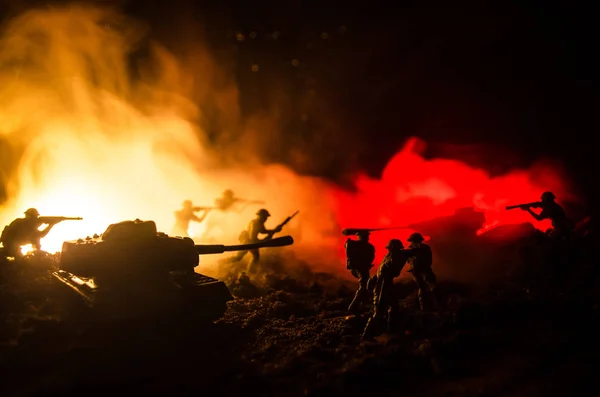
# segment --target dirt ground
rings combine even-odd
[[[505,282],[482,291],[448,282],[440,282],[446,308],[438,313],[423,313],[417,310],[414,286],[410,283],[399,283],[397,287],[405,312],[406,332],[398,335],[384,334],[371,341],[359,341],[368,316],[367,305],[362,315],[348,316],[345,310],[353,295],[353,286],[325,275],[304,284],[294,279],[271,278],[264,288],[251,291],[231,288],[238,297],[231,302],[224,317],[208,327],[180,319],[167,319],[104,323],[69,317],[69,309],[57,296],[57,285],[46,272],[35,271],[5,276],[0,291],[0,393],[3,397],[59,394],[104,395],[109,392],[127,392],[142,395],[180,395],[207,393],[212,396],[373,396],[524,396],[591,395],[594,390],[596,371],[600,362],[598,299],[581,288],[572,288],[568,293],[532,292],[513,283]]]

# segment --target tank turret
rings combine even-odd
[[[191,238],[173,237],[157,231],[155,222],[136,220],[110,224],[103,234],[63,243],[59,267],[52,275],[79,295],[87,305],[104,314],[113,317],[132,317],[164,311],[174,313],[184,310],[198,317],[214,320],[222,316],[226,309],[226,302],[233,299],[225,284],[221,281],[195,272],[194,268],[199,265],[199,256],[204,255],[261,248],[288,246],[294,243],[290,235],[252,244],[234,245],[195,245]]]

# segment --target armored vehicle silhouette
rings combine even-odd
[[[191,238],[173,237],[157,231],[155,222],[135,220],[110,224],[103,234],[63,243],[59,267],[52,275],[64,284],[98,315],[110,318],[129,318],[162,315],[188,315],[196,320],[212,321],[221,317],[226,309],[226,303],[233,299],[225,284],[221,281],[195,272],[194,268],[199,265],[199,255],[204,255],[271,247],[287,246],[293,244],[293,237],[286,236],[251,244],[235,245],[195,245]]]

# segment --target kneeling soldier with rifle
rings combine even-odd
[[[564,209],[555,201],[556,197],[553,193],[548,191],[543,193],[541,196],[541,201],[515,205],[507,206],[505,210],[520,209],[529,213],[532,217],[538,221],[541,221],[545,219],[550,219],[552,223],[552,228],[547,231],[548,237],[553,240],[569,240],[570,238],[573,227],[573,223],[567,216]],[[532,211],[532,208],[541,208],[541,212],[538,214]]]
[[[4,248],[3,256],[17,258],[21,256],[21,246],[30,244],[37,250],[41,250],[41,239],[45,237],[56,224],[66,220],[82,220],[82,218],[73,218],[56,216],[48,217],[41,217],[36,208],[30,208],[24,213],[26,218],[18,218],[5,227],[0,238]],[[39,230],[39,227],[44,224],[48,226],[42,230]]]

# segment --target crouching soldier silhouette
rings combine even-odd
[[[552,272],[551,277],[555,283],[561,284],[569,278],[568,267],[571,255],[569,246],[574,225],[573,221],[567,217],[566,213],[562,206],[555,201],[556,197],[552,192],[546,191],[541,196],[541,201],[521,205],[519,208],[529,213],[532,217],[538,221],[550,219],[552,223],[552,228],[548,229],[546,233],[548,244],[547,251],[550,258],[549,261],[552,267]],[[541,208],[541,212],[537,214],[531,208]]]
[[[402,270],[410,256],[414,254],[414,250],[405,250],[402,242],[397,239],[391,239],[387,245],[388,252],[382,261],[378,269],[376,274],[371,281],[375,283],[374,290],[374,302],[373,315],[368,321],[363,333],[362,338],[367,338],[371,337],[382,328],[383,324],[387,316],[387,331],[391,332],[400,312],[399,302],[394,294],[393,287],[394,279],[400,275]]]
[[[30,208],[24,213],[26,218],[17,218],[4,228],[0,240],[4,247],[3,255],[9,257],[20,258],[22,255],[21,250],[21,246],[30,244],[37,250],[41,250],[41,241],[60,220],[46,220],[40,219],[40,215],[36,208]],[[48,225],[42,231],[38,230],[41,225],[46,223]]]
[[[552,228],[547,231],[548,237],[553,240],[569,240],[574,226],[574,224],[567,216],[562,206],[555,202],[556,197],[553,193],[548,191],[543,193],[541,196],[541,201],[539,202],[524,204],[517,207],[527,212],[537,221],[541,221],[545,219],[550,219],[552,223]],[[532,208],[541,208],[541,212],[538,214],[532,211]]]
[[[370,276],[369,272],[372,267],[375,256],[375,247],[369,241],[370,232],[361,230],[356,233],[358,240],[353,240],[348,238],[345,243],[345,248],[347,260],[347,269],[350,270],[351,274],[358,279],[359,286],[351,303],[348,308],[349,312],[354,313],[358,311],[362,303],[368,294],[367,284],[369,280]]]
[[[407,239],[410,243],[408,248],[414,253],[408,260],[410,267],[410,271],[418,287],[418,299],[421,310],[433,310],[437,309],[440,303],[436,284],[436,277],[432,269],[432,252],[430,246],[423,243],[424,239],[420,233],[414,233]]]

